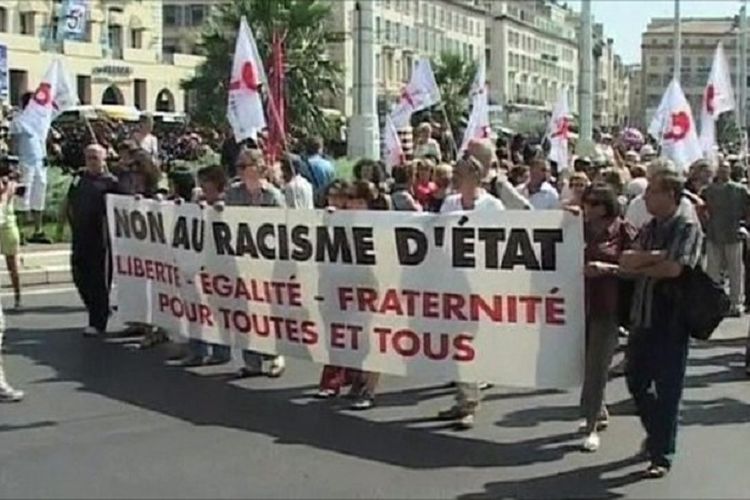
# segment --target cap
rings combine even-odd
[[[654,156],[656,153],[654,149],[650,144],[646,144],[641,148],[640,155],[641,157],[650,156]]]

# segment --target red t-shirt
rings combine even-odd
[[[430,181],[431,182],[415,184],[414,189],[414,194],[417,201],[423,206],[428,205],[434,192],[435,192],[437,188],[434,182]]]

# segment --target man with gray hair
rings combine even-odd
[[[491,141],[487,139],[471,139],[467,147],[467,153],[477,159],[483,168],[483,187],[492,195],[499,199],[508,210],[516,210],[520,209],[527,210],[533,209],[529,201],[521,195],[518,191],[508,180],[505,174],[499,170],[499,163],[495,153],[495,148]]]
[[[639,230],[652,220],[653,216],[647,210],[644,193],[633,198],[628,207],[625,216],[626,220]],[[647,179],[651,179],[659,173],[668,172],[676,172],[675,165],[669,160],[665,158],[656,158],[649,163],[647,169]],[[678,210],[692,221],[699,221],[697,212],[691,200],[684,195],[680,200]]]
[[[71,256],[72,272],[75,285],[88,312],[88,323],[83,332],[84,336],[99,336],[105,333],[110,312],[109,297],[111,283],[110,268],[110,250],[109,239],[106,228],[106,194],[118,192],[116,178],[107,172],[105,163],[106,151],[101,145],[93,144],[85,147],[85,169],[72,180],[66,199],[66,211],[72,234]]]

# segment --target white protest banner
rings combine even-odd
[[[441,101],[441,96],[439,88],[436,82],[430,61],[426,58],[421,58],[416,63],[410,81],[402,91],[398,102],[391,111],[391,117],[395,126],[401,128],[409,125],[409,121],[412,114],[437,104]]]
[[[192,204],[177,205],[121,196],[108,196],[108,212],[120,320],[157,324],[170,332],[245,349],[273,353],[383,373],[431,379],[492,382],[527,387],[569,387],[581,383],[584,352],[583,235],[581,218],[562,211],[523,211],[437,215],[400,212],[291,210],[268,208],[228,207],[221,211]]]

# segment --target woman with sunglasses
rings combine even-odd
[[[581,396],[581,411],[584,419],[580,427],[585,433],[582,449],[589,452],[597,451],[600,445],[599,431],[608,427],[609,418],[605,403],[605,390],[608,377],[608,369],[618,342],[618,261],[623,252],[631,247],[636,236],[636,230],[620,216],[618,198],[610,185],[598,183],[587,187],[582,196],[582,203],[584,219],[585,260],[586,336],[585,374]]]

